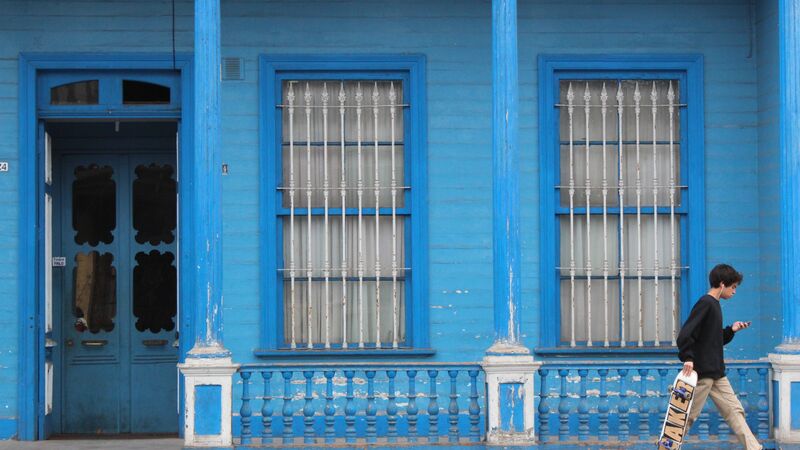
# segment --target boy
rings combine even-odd
[[[710,289],[707,294],[701,297],[692,309],[677,338],[680,360],[684,362],[683,373],[689,376],[694,369],[698,375],[698,383],[694,393],[694,401],[686,429],[690,428],[700,413],[709,395],[730,428],[747,450],[762,449],[746,422],[744,411],[725,374],[725,365],[723,359],[723,346],[732,340],[735,333],[750,326],[750,322],[737,321],[723,329],[720,299],[729,299],[735,295],[737,287],[743,281],[743,275],[727,264],[719,264],[713,268],[709,275]]]

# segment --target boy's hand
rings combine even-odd
[[[736,321],[732,326],[732,331],[737,332],[743,329],[747,328],[751,325],[751,321],[744,322],[740,321]]]
[[[685,361],[683,367],[682,374],[686,376],[690,376],[693,371],[693,362],[691,361]]]

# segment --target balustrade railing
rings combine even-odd
[[[538,371],[537,435],[539,442],[554,443],[589,441],[654,441],[661,430],[669,388],[681,366],[677,364],[664,364],[645,362],[631,362],[611,363],[605,360],[601,363],[583,362],[545,363]],[[760,361],[748,362],[727,363],[727,376],[742,402],[749,426],[760,440],[770,439],[769,363]],[[690,440],[709,441],[727,441],[736,439],[709,398],[697,422],[690,432]]]
[[[239,435],[239,445],[282,446],[296,444],[313,444],[432,443],[453,443],[482,442],[484,435],[484,375],[480,366],[475,364],[406,364],[335,363],[310,365],[274,364],[245,364],[239,370],[237,384],[240,391],[238,417],[234,413],[234,435]]]
[[[453,364],[322,363],[309,365],[293,364],[245,364],[239,369],[234,406],[233,430],[240,446],[282,447],[287,445],[368,444],[390,444],[449,445],[483,441],[485,437],[485,381],[483,369],[477,364]],[[536,383],[536,436],[540,445],[588,442],[654,442],[661,429],[669,387],[681,366],[676,363],[644,362],[546,362],[539,368]],[[758,438],[770,442],[770,365],[764,361],[738,361],[727,364],[727,376],[742,402],[749,425]],[[690,442],[722,443],[736,439],[709,399],[690,433]]]

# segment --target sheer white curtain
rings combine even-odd
[[[282,206],[290,211],[283,218],[284,335],[286,342],[300,347],[317,346],[399,346],[405,338],[405,215],[396,210],[405,206],[402,81],[314,81],[286,81],[283,86],[282,117]]]
[[[606,345],[620,341],[629,345],[656,345],[673,342],[677,326],[680,278],[680,215],[674,211],[680,206],[680,125],[679,114],[680,94],[677,80],[573,80],[560,83],[560,169],[559,196],[562,212],[559,216],[560,254],[561,340],[571,344]]]

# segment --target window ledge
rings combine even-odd
[[[678,352],[678,348],[672,346],[650,347],[607,347],[599,346],[597,347],[565,347],[535,348],[534,353],[538,355],[549,356],[562,356],[566,357],[579,356],[595,356],[600,354],[633,356],[637,355],[658,356],[666,356],[677,357]]]
[[[338,358],[345,357],[427,357],[432,356],[437,352],[431,348],[423,348],[413,349],[409,348],[391,349],[372,349],[277,349],[254,349],[254,355],[260,358],[321,358],[334,357]]]

